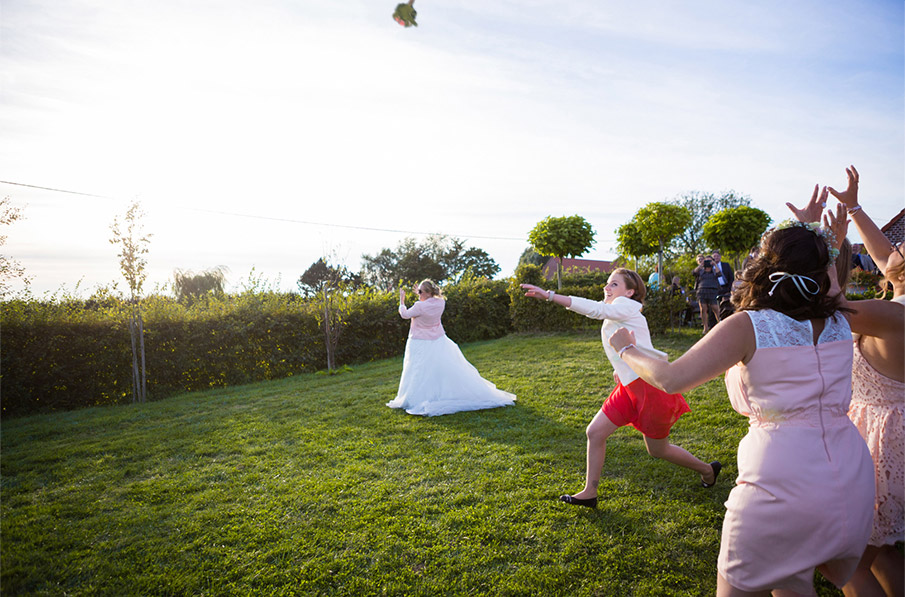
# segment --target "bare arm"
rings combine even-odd
[[[739,362],[748,362],[755,352],[755,338],[752,324],[747,314],[741,312],[733,315],[719,323],[710,333],[693,346],[677,360],[671,363],[648,356],[641,351],[631,347],[622,353],[622,358],[639,376],[652,385],[668,393],[682,393],[698,386],[724,372]],[[634,339],[632,333],[622,327],[611,337],[610,344],[618,350],[633,343]]]
[[[894,247],[870,217],[865,214],[858,201],[859,172],[852,166],[846,169],[848,185],[845,191],[839,192],[829,187],[829,192],[846,207],[853,222],[867,249],[869,254],[880,270],[885,274],[888,258]]]

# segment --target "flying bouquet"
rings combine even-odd
[[[404,3],[397,5],[393,15],[394,20],[400,25],[406,27],[417,26],[415,20],[417,13],[413,7],[414,1],[416,0],[409,0],[408,3]]]

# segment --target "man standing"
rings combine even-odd
[[[728,300],[731,292],[732,284],[734,280],[734,272],[731,266],[727,263],[721,261],[721,255],[719,251],[712,252],[712,259],[714,263],[714,268],[720,288],[719,293],[721,316],[728,309],[728,314],[732,314],[732,309],[731,304]]]

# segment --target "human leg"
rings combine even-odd
[[[703,330],[705,334],[710,330],[709,322],[709,317],[708,308],[705,302],[699,300],[699,307],[703,326]]]
[[[586,429],[587,441],[586,468],[586,484],[582,491],[571,496],[578,499],[591,499],[596,497],[600,478],[605,459],[606,445],[606,440],[618,427],[606,415],[603,410],[599,410]]]
[[[891,544],[880,547],[876,557],[871,565],[871,569],[874,575],[884,589],[887,595],[894,596],[898,596],[905,595],[905,565],[902,554]]]
[[[841,588],[846,597],[882,597],[886,594],[871,569],[871,566],[878,553],[879,549],[876,547],[868,545],[854,573],[847,583]]]
[[[770,597],[771,593],[770,591],[757,591],[755,592],[745,591],[732,586],[719,572],[718,572],[716,597]]]
[[[696,471],[701,475],[702,481],[708,485],[712,485],[715,481],[716,476],[713,466],[699,459],[683,448],[673,444],[669,441],[669,437],[657,439],[644,436],[645,445],[649,454],[654,457],[662,459],[674,464]]]

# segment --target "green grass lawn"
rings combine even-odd
[[[464,354],[488,379],[518,396],[517,406],[422,419],[384,406],[396,393],[402,358],[366,364],[338,376],[306,375],[273,382],[183,395],[144,405],[92,409],[4,421],[0,438],[0,589],[3,595],[557,595],[713,595],[724,503],[736,476],[736,449],[747,422],[731,410],[720,378],[685,395],[693,410],[674,426],[672,440],[706,461],[720,459],[725,466],[716,488],[703,489],[696,474],[647,456],[640,432],[622,428],[610,438],[598,510],[566,506],[557,496],[582,489],[584,472],[585,428],[614,383],[597,333],[544,335],[520,335],[462,346]],[[654,339],[674,359],[700,336],[689,330]],[[842,595],[821,580],[819,595]]]

